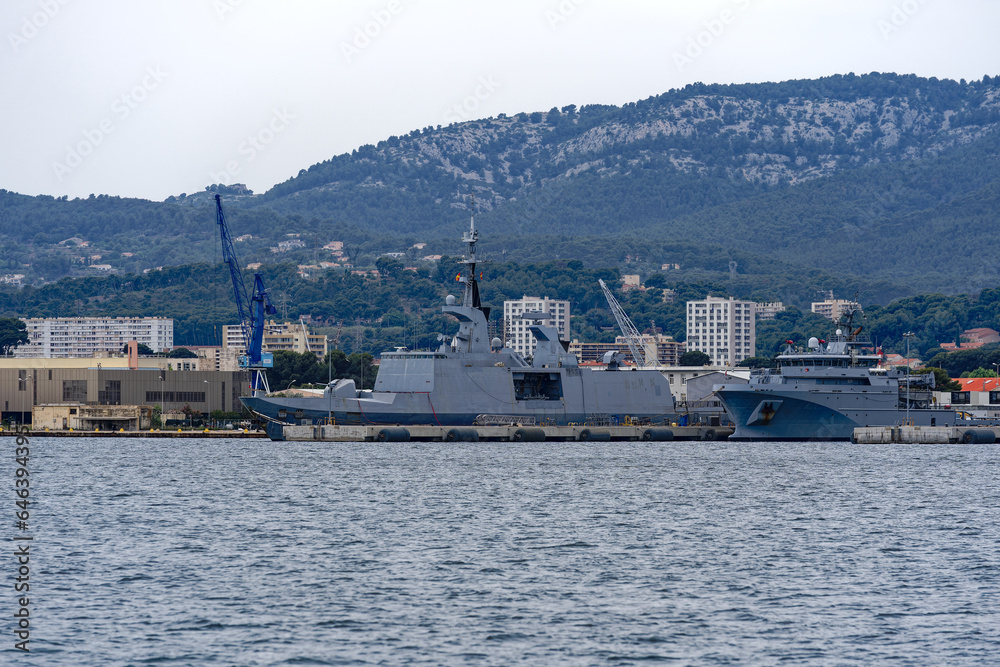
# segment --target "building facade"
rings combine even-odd
[[[249,374],[244,372],[186,371],[147,367],[135,368],[105,367],[103,361],[87,367],[60,367],[60,361],[25,360],[22,368],[11,367],[12,358],[0,366],[0,420],[29,424],[34,406],[66,404],[101,406],[160,406],[163,412],[180,411],[186,406],[197,412],[208,413],[214,410],[237,412],[243,409],[239,397],[249,392]]]
[[[615,343],[582,343],[576,339],[570,342],[568,351],[577,356],[580,362],[602,362],[605,353],[609,351],[618,351],[624,353],[627,363],[634,363],[628,344],[623,336],[617,336]],[[678,366],[680,356],[685,352],[684,343],[674,341],[672,337],[660,334],[655,335],[643,334],[642,341],[648,352],[654,352],[660,366]]]
[[[784,303],[780,302],[757,303],[755,308],[757,320],[774,320],[778,313],[785,311]]]
[[[821,302],[811,302],[811,309],[812,312],[823,316],[835,321],[839,319],[843,315],[853,310],[861,310],[861,305],[853,301],[834,299],[831,298]]]
[[[687,303],[687,336],[686,347],[687,351],[699,350],[710,356],[710,363],[716,366],[734,366],[744,359],[755,356],[755,312],[756,302],[709,296],[704,301],[691,301]]]
[[[121,352],[126,343],[133,340],[146,345],[155,352],[163,352],[173,347],[174,320],[167,318],[89,318],[22,318],[26,325],[29,343],[15,349],[14,356],[21,358],[69,358],[92,357]]]
[[[570,341],[570,302],[566,301],[535,297],[525,296],[520,300],[504,301],[504,329],[506,346],[525,356],[531,356],[537,344],[529,329],[534,320],[522,318],[526,313],[539,313],[539,319],[547,320],[546,325],[555,327],[561,340]]]
[[[310,334],[305,324],[301,322],[287,323],[277,323],[269,320],[265,325],[262,350],[266,352],[285,350],[299,353],[312,352],[322,361],[328,350],[328,336],[319,334]],[[223,348],[236,351],[238,355],[246,352],[240,325],[223,325]]]

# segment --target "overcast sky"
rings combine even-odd
[[[80,196],[103,193],[156,199],[199,191],[212,182],[243,182],[259,193],[317,162],[393,135],[456,121],[576,104],[624,104],[694,82],[757,82],[878,71],[971,80],[1000,74],[1000,2],[993,0],[209,0],[4,0],[0,9],[0,72],[2,145],[0,188],[23,193]]]

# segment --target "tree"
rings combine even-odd
[[[138,345],[138,354],[141,356],[151,356],[155,354],[154,350],[145,344],[140,342]]]
[[[169,352],[166,356],[169,358],[197,358],[197,354],[188,349],[184,347],[179,347]]]
[[[697,350],[691,350],[681,355],[678,362],[680,366],[703,366],[709,364],[711,360],[708,354]]]
[[[26,330],[26,324],[18,318],[0,318],[0,352],[4,356],[8,356],[12,350],[20,345],[28,343],[30,340]]]
[[[745,359],[744,359],[737,364],[738,367],[742,367],[754,369],[759,368],[773,368],[777,367],[776,359],[763,357],[750,357]]]
[[[976,368],[976,369],[962,373],[960,377],[965,378],[994,378],[998,376],[994,370],[990,370],[980,367]]]

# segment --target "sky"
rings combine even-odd
[[[26,194],[78,197],[105,194],[161,200],[169,196],[200,191],[212,183],[245,183],[258,194],[316,163],[367,144],[427,126],[569,105],[620,104],[644,99],[693,82],[732,83],[774,81],[876,71],[972,80],[1000,74],[1000,1],[992,0],[249,0],[4,0],[0,9],[0,126],[6,130],[0,153],[0,188]]]

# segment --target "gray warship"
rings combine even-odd
[[[722,384],[715,387],[714,392],[735,424],[730,440],[850,440],[855,428],[902,425],[929,426],[953,426],[966,424],[954,410],[935,407],[933,400],[934,378],[933,373],[916,375],[900,369],[882,368],[882,358],[860,326],[853,332],[849,319],[829,340],[809,339],[805,350],[794,348],[790,342],[777,358],[778,368],[753,370],[748,384]]]
[[[468,246],[459,277],[465,288],[461,301],[449,294],[441,312],[455,318],[460,326],[452,338],[444,337],[436,350],[414,351],[400,349],[382,354],[374,390],[358,389],[352,379],[338,379],[328,384],[321,397],[273,397],[260,392],[240,399],[250,411],[269,424],[268,431],[277,436],[280,424],[312,424],[473,425],[477,423],[542,423],[561,425],[576,423],[617,423],[628,418],[639,423],[663,424],[674,415],[674,402],[668,381],[659,371],[630,368],[621,364],[622,355],[606,354],[606,368],[599,370],[579,367],[577,358],[543,317],[532,318],[529,327],[538,344],[529,360],[502,344],[499,338],[490,338],[488,328],[489,308],[482,305],[476,273],[478,233],[474,216],[461,240]]]

